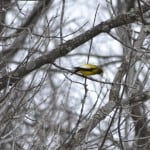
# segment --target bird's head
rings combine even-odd
[[[98,73],[102,75],[103,77],[104,72],[104,68],[101,66],[99,66],[98,69]]]

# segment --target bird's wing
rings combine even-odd
[[[74,67],[74,68],[76,72],[79,71],[91,71],[95,69],[96,68],[92,68],[80,67]]]

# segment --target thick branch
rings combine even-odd
[[[136,10],[134,11],[119,15],[118,16],[114,18],[101,23],[91,29],[80,35],[70,40],[69,40],[63,44],[60,45],[56,48],[52,50],[48,53],[38,58],[33,61],[31,61],[24,65],[19,68],[13,72],[11,72],[6,76],[2,77],[0,80],[0,90],[6,87],[8,83],[7,84],[8,79],[10,79],[10,83],[13,83],[17,81],[26,75],[35,70],[46,64],[53,63],[56,59],[66,55],[74,49],[101,33],[105,32],[109,32],[111,29],[124,25],[132,23],[136,21],[137,21],[140,16],[140,11],[138,10]],[[145,5],[142,8],[143,13],[148,12],[146,11],[150,10],[150,6]]]
[[[60,149],[61,149],[64,150],[62,149],[68,150],[73,149],[82,143],[88,133],[92,131],[97,125],[100,121],[104,119],[112,112],[115,107],[115,102],[111,101],[109,101],[106,105],[101,108],[100,107],[97,111],[91,118],[85,127],[81,128],[75,135],[73,139],[72,137],[67,144],[66,142]]]

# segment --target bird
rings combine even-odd
[[[102,66],[100,66],[92,64],[83,64],[83,65],[75,67],[74,68],[73,74],[74,73],[78,73],[86,77],[87,76],[89,76],[99,74],[103,76],[104,70]]]

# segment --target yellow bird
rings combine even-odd
[[[84,76],[88,76],[98,74],[103,75],[104,71],[103,67],[101,66],[96,65],[92,64],[86,64],[76,67],[74,67],[74,73],[79,73],[83,75]]]

